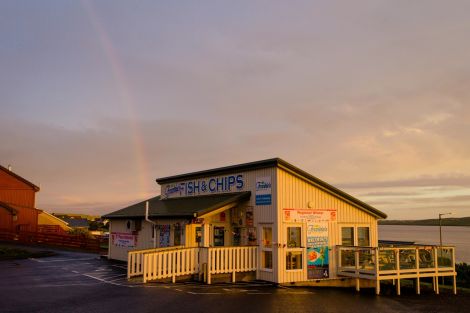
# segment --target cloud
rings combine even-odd
[[[470,187],[470,176],[462,174],[446,174],[442,175],[438,175],[434,176],[426,175],[420,177],[403,179],[401,180],[379,181],[360,182],[354,183],[343,183],[337,185],[341,188],[347,188],[356,189],[384,187],[422,187],[451,186],[455,186]],[[389,195],[393,195],[395,193],[391,191]],[[374,195],[373,193],[366,195]],[[379,196],[380,194],[374,194]],[[399,193],[394,195],[400,195]]]
[[[151,3],[139,6],[92,4],[104,33],[109,37],[108,56],[88,17],[79,4],[54,11],[47,2],[30,11],[13,4],[1,6],[7,17],[1,20],[0,35],[4,44],[0,50],[0,90],[2,109],[0,120],[0,159],[42,187],[37,199],[40,205],[109,211],[129,201],[159,193],[155,178],[170,175],[279,156],[320,178],[375,201],[387,212],[400,208],[403,198],[426,195],[420,188],[469,187],[470,147],[467,143],[470,132],[470,79],[467,2],[457,2],[450,6],[438,1],[406,4],[406,11],[394,3],[372,1],[350,4],[334,2],[273,3],[268,7],[261,2],[248,1],[229,4],[199,3],[190,5]],[[120,96],[123,88],[129,93],[127,101]],[[444,197],[450,191],[434,189]]]

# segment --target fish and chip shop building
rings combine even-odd
[[[109,259],[128,261],[128,277],[143,275],[143,282],[192,275],[209,283],[217,274],[232,274],[232,279],[244,272],[251,273],[252,278],[278,283],[309,282],[329,281],[330,285],[341,284],[347,277],[364,278],[360,269],[377,270],[378,225],[376,221],[387,217],[384,213],[279,158],[259,161],[161,178],[156,180],[161,187],[161,195],[105,215],[110,221]],[[371,249],[366,255],[360,248]],[[341,247],[354,249],[341,252]],[[348,264],[352,270],[347,273]]]

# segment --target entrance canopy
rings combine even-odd
[[[145,203],[149,201],[149,218],[185,217],[189,218],[198,217],[202,217],[220,212],[232,207],[244,201],[249,200],[252,192],[248,191],[246,192],[228,193],[222,194],[199,196],[194,196],[181,198],[163,199],[159,196],[138,203],[122,209],[103,216],[105,218],[111,219],[128,218],[145,218]]]

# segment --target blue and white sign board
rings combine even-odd
[[[255,205],[271,205],[272,203],[272,189],[271,176],[267,176],[265,177],[257,177],[256,180]]]

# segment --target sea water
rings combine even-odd
[[[417,244],[422,244],[439,245],[439,226],[425,226],[403,225],[379,225],[379,240],[413,241]],[[463,262],[470,263],[470,227],[454,226],[442,226],[442,242],[443,246],[448,245],[456,247],[456,262]]]

